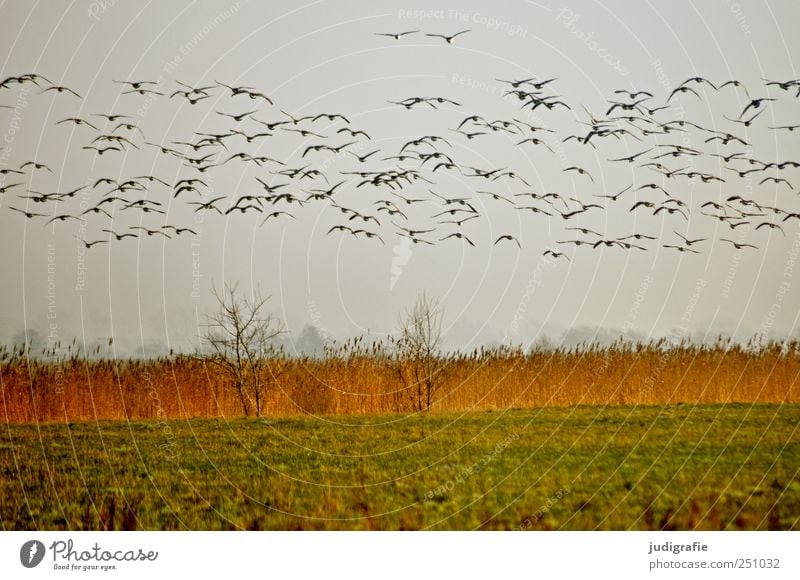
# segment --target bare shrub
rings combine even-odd
[[[224,290],[212,289],[219,308],[218,312],[209,318],[204,339],[211,351],[208,361],[221,368],[230,381],[240,401],[244,414],[262,416],[268,387],[276,382],[285,367],[281,350],[275,347],[275,340],[283,331],[282,324],[266,311],[265,306],[270,297],[263,297],[257,289],[251,296],[240,296],[236,285],[226,284]]]
[[[446,357],[441,353],[443,308],[437,299],[430,299],[423,293],[417,300],[413,307],[400,318],[400,334],[395,343],[395,355],[394,362],[395,370],[405,390],[410,396],[417,411],[429,411],[436,395],[444,381],[444,376],[448,366]]]

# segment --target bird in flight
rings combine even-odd
[[[471,31],[471,29],[467,29],[459,32],[455,34],[449,36],[440,34],[434,34],[426,33],[426,36],[431,37],[436,37],[444,39],[448,44],[452,44],[455,38],[461,35]]]
[[[51,91],[55,91],[59,93],[67,92],[72,94],[78,98],[83,98],[79,94],[72,90],[67,87],[61,86],[53,85],[41,91],[40,90],[40,94],[46,93]]]
[[[467,236],[460,232],[454,232],[440,239],[439,241],[443,241],[452,238],[457,238],[466,241],[469,245],[474,247],[475,245]]]
[[[748,119],[746,120],[741,119],[741,117],[738,119],[734,119],[725,115],[723,115],[724,118],[732,122],[739,123],[746,127],[750,127],[753,121],[767,109],[761,109],[758,111]]]
[[[688,79],[681,84],[678,88],[685,87],[688,83],[692,82],[697,84],[701,84],[703,83],[707,84],[716,91],[718,88],[712,83],[708,80],[702,77],[696,76]]]
[[[30,166],[37,170],[44,169],[48,171],[52,174],[54,172],[49,167],[43,164],[38,163],[34,161],[29,161],[24,163],[20,167],[20,169],[24,169],[26,167]]]
[[[568,228],[565,228],[566,231],[578,231],[583,234],[586,235],[595,235],[600,236],[600,234],[590,229],[585,228],[581,227],[572,227]],[[619,239],[623,239],[625,238],[621,238]]]
[[[0,186],[0,194],[5,194],[8,190],[19,186],[23,184],[19,183],[12,183],[14,184],[4,185]]]
[[[777,178],[772,176],[770,177],[766,177],[758,183],[763,184],[767,182],[774,182],[777,186],[777,184],[782,183],[786,184],[793,191],[793,186],[787,179],[783,178]]]
[[[113,146],[102,147],[90,146],[83,146],[82,149],[87,150],[94,150],[97,154],[101,156],[110,151],[122,152],[122,151],[119,147]]]
[[[732,244],[735,248],[735,249],[739,250],[747,247],[755,249],[758,249],[758,247],[752,244],[736,242],[732,240],[724,238],[722,238],[721,241],[724,241]]]
[[[156,86],[158,83],[154,81],[119,81],[113,80],[112,82],[129,86],[132,89],[139,89],[146,85],[152,85]]]
[[[774,230],[776,229],[780,231],[784,236],[785,237],[786,236],[785,232],[782,227],[778,224],[773,223],[769,222],[762,222],[755,227],[755,231],[763,227],[767,227]]]
[[[586,170],[580,167],[575,166],[571,166],[571,167],[566,168],[563,170],[564,172],[571,171],[575,171],[579,174],[582,175],[586,175],[594,184],[594,180],[591,174]]]
[[[633,184],[629,185],[629,186],[615,194],[594,194],[595,198],[596,197],[611,199],[612,201],[616,201],[621,195],[629,190],[633,187]]]
[[[694,244],[699,243],[703,241],[705,241],[709,238],[689,239],[687,238],[683,235],[678,232],[674,232],[677,236],[684,240],[685,245],[687,246],[691,246]]]
[[[512,241],[517,244],[517,245],[521,250],[521,245],[517,238],[512,235],[508,234],[504,234],[504,235],[499,236],[495,241],[493,245],[497,245],[500,242],[505,240],[510,241]]]
[[[124,94],[135,94],[144,95],[149,94],[163,96],[164,93],[157,91],[149,89],[141,88],[133,89],[121,92]]]
[[[529,142],[535,145],[543,145],[549,150],[553,153],[555,153],[553,149],[546,143],[542,140],[534,137],[524,139],[516,144],[518,146],[523,144]]]
[[[644,234],[640,234],[636,233],[637,234],[633,234],[622,237],[616,239],[619,241],[624,241],[632,238],[638,240],[645,239],[650,240],[654,240],[658,238],[657,237]]]
[[[673,90],[666,101],[668,102],[678,93],[692,93],[700,99],[700,95],[693,89],[687,86],[682,86]]]
[[[547,249],[543,254],[545,257],[549,255],[553,257],[555,259],[562,257],[570,261],[570,259],[565,253],[556,251],[555,250]]]
[[[83,238],[73,235],[77,239],[83,244],[86,249],[88,249],[95,245],[103,243],[107,243],[110,241],[107,239],[100,239],[90,242]]]
[[[374,33],[379,36],[384,36],[394,38],[395,40],[399,40],[402,37],[407,35],[414,34],[419,32],[419,30],[413,30],[397,33]]]
[[[738,118],[741,119],[748,110],[752,109],[756,110],[760,108],[764,102],[776,101],[778,99],[772,98],[755,98],[750,101],[743,110]]]
[[[109,229],[103,229],[102,231],[111,235],[115,237],[118,242],[127,237],[131,237],[134,238],[138,237],[136,234],[128,232],[119,234]]]
[[[130,119],[131,117],[127,115],[109,114],[95,114],[92,116],[102,117],[110,122],[114,122],[120,119]]]
[[[71,118],[67,118],[62,120],[55,123],[55,125],[58,125],[69,122],[75,125],[80,126],[87,126],[97,131],[100,131],[97,127],[85,120],[78,118],[73,117]]]
[[[47,217],[47,215],[45,214],[29,212],[15,207],[9,206],[9,209],[20,213],[24,215],[25,215],[26,218],[31,219],[35,217]]]
[[[80,221],[85,221],[81,217],[68,214],[60,214],[53,217],[44,224],[46,226],[56,221],[61,221],[61,222],[65,221],[69,219],[74,219]]]
[[[680,252],[684,253],[688,252],[692,253],[699,254],[700,252],[685,246],[671,245],[664,244],[663,247],[666,248],[674,249]]]
[[[620,158],[608,159],[608,161],[613,162],[619,162],[624,161],[629,163],[635,161],[639,157],[647,153],[653,149],[651,148],[644,151],[628,156]]]

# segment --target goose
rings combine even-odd
[[[459,32],[450,36],[440,34],[436,34],[426,33],[426,36],[431,37],[436,37],[444,39],[448,44],[452,44],[455,38],[471,31],[471,29],[467,29]]]
[[[370,152],[362,156],[359,155],[351,151],[347,151],[347,153],[349,153],[354,157],[361,163],[365,163],[366,162],[368,158],[377,153],[381,151],[378,149]]]
[[[699,94],[693,89],[690,87],[682,86],[673,90],[666,101],[669,102],[672,98],[674,96],[678,93],[691,93],[698,97],[698,99],[702,100]]]
[[[517,245],[521,250],[521,245],[517,238],[514,236],[509,234],[505,234],[500,236],[495,240],[495,241],[493,245],[497,245],[500,242],[505,240],[512,241],[517,244]]]
[[[517,206],[514,201],[508,198],[493,192],[487,191],[476,191],[476,193],[481,194],[487,195],[496,201],[504,201],[508,203],[513,206]]]
[[[55,91],[60,94],[66,92],[70,93],[80,99],[82,98],[78,93],[73,90],[67,87],[54,85],[40,91],[40,95],[51,91]]]
[[[596,197],[611,199],[612,201],[616,201],[621,195],[629,190],[633,187],[633,184],[629,185],[629,186],[615,194],[594,194],[595,198]]]
[[[769,129],[776,130],[787,130],[790,132],[800,128],[800,125],[784,125],[782,126],[768,127]]]
[[[523,144],[529,142],[535,145],[543,145],[549,150],[553,153],[555,153],[553,149],[546,143],[540,139],[531,137],[523,140],[515,144],[518,146]]]
[[[412,30],[410,31],[406,31],[398,33],[374,33],[379,36],[384,36],[393,38],[398,41],[402,37],[407,35],[414,34],[420,32],[419,30]]]
[[[578,231],[585,235],[595,235],[600,236],[601,234],[590,229],[585,228],[581,227],[570,227],[564,229],[567,231]],[[618,238],[622,240],[627,238]],[[630,237],[632,236],[627,236]]]
[[[640,234],[637,233],[622,237],[616,239],[619,241],[624,241],[632,238],[638,240],[644,239],[649,240],[653,240],[658,239],[654,236],[644,234]]]
[[[73,236],[81,242],[84,246],[84,248],[89,249],[95,245],[104,243],[108,243],[110,241],[107,239],[101,239],[90,242],[83,238],[77,236]]]
[[[783,178],[770,177],[766,177],[758,183],[763,184],[767,182],[774,182],[777,186],[777,184],[782,183],[786,184],[789,188],[789,189],[793,190],[793,186],[787,179]]]
[[[741,124],[745,127],[750,127],[753,121],[760,115],[765,111],[765,109],[761,109],[748,119],[746,120],[739,119],[735,119],[731,118],[726,115],[723,115],[724,118],[730,121]]]
[[[127,115],[115,114],[94,114],[92,115],[104,118],[108,121],[113,123],[114,122],[121,119],[128,119],[133,118]]]
[[[627,90],[621,89],[623,90],[615,90],[614,93],[617,94],[623,94],[627,96],[632,100],[634,100],[641,95],[643,95],[652,98],[653,94],[649,92],[645,91],[638,91],[632,92]]]
[[[117,233],[112,230],[108,229],[103,229],[102,232],[108,233],[112,236],[116,238],[117,241],[121,241],[127,237],[137,238],[138,236],[133,233],[127,232],[120,234]]]
[[[342,119],[345,123],[350,124],[350,121],[344,116],[337,113],[333,114],[323,113],[317,115],[312,118],[312,122],[315,122],[320,119],[326,119],[330,121],[334,121],[337,119]]]
[[[703,84],[703,83],[707,84],[716,91],[718,89],[712,82],[702,77],[696,76],[688,79],[681,83],[678,88],[684,87],[686,85],[691,82],[698,84]]]
[[[465,235],[461,232],[454,232],[440,239],[439,242],[444,241],[448,239],[453,238],[461,239],[465,241],[471,246],[475,247],[475,244]]]
[[[70,219],[74,219],[80,221],[84,221],[83,219],[77,216],[72,215],[68,214],[60,214],[56,215],[46,222],[44,226],[50,225],[48,224],[58,221],[62,222]]]
[[[477,214],[471,214],[466,217],[448,220],[437,221],[436,224],[447,225],[452,224],[461,227],[465,223],[473,219],[476,219],[480,216]]]
[[[159,82],[153,81],[120,81],[112,80],[112,82],[128,86],[132,89],[136,90],[140,89],[145,85],[150,85],[157,86]]]
[[[674,249],[682,253],[688,253],[686,252],[692,253],[699,254],[700,252],[684,246],[670,245],[664,245],[661,247],[667,248]]]
[[[755,249],[758,249],[758,247],[752,244],[746,243],[741,243],[733,241],[733,240],[722,238],[721,241],[723,241],[731,243],[735,248],[735,249],[739,250],[747,247]]]
[[[547,249],[543,254],[545,257],[549,255],[556,259],[563,257],[564,258],[568,260],[566,261],[571,261],[570,259],[565,253],[556,251],[555,250]]]
[[[282,113],[289,118],[289,122],[290,122],[295,125],[297,125],[302,122],[306,120],[309,120],[313,118],[312,115],[309,115],[298,118],[296,118],[288,113],[282,110],[281,109],[281,113]]]
[[[30,212],[11,206],[9,206],[9,209],[23,214],[26,218],[31,219],[35,217],[47,217],[47,214],[45,214]]]
[[[707,240],[709,238],[689,239],[687,238],[683,235],[678,232],[674,232],[675,234],[683,240],[686,246],[691,246],[697,243],[699,243]]]
[[[163,230],[171,230],[178,236],[185,234],[191,234],[196,237],[197,232],[190,228],[180,228],[176,226],[164,225],[160,227]]]
[[[111,214],[110,214],[103,208],[98,205],[94,207],[89,208],[82,212],[81,212],[80,216],[82,216],[90,213],[97,214],[103,214],[109,218],[112,218]]]
[[[653,149],[651,148],[644,151],[625,157],[610,159],[607,160],[610,162],[627,162],[631,163],[641,156],[651,151]]]
[[[45,203],[51,201],[60,201],[63,199],[61,194],[55,193],[45,193],[28,190],[33,195],[17,196],[21,199],[27,199],[34,203]]]
[[[97,131],[100,131],[97,127],[85,120],[78,118],[73,117],[71,118],[67,118],[59,121],[54,124],[57,125],[70,122],[76,125],[81,126],[87,126]]]
[[[257,112],[257,110],[251,111],[239,114],[233,114],[222,112],[217,111],[216,113],[219,115],[231,118],[237,122],[241,122],[241,121]]]
[[[283,215],[287,216],[293,219],[298,219],[294,215],[289,212],[285,211],[273,211],[275,212],[268,213],[262,221],[260,226],[263,226],[269,219],[273,219]]]
[[[765,98],[761,97],[763,98],[758,98],[752,99],[746,106],[743,110],[739,117],[740,119],[748,110],[752,109],[756,110],[760,108],[764,102],[770,102],[778,100],[774,98]]]
[[[15,187],[22,185],[21,183],[12,183],[12,184],[0,186],[0,194],[4,194],[9,190]]]
[[[123,150],[116,146],[99,147],[93,146],[83,146],[82,149],[87,150],[94,150],[97,154],[101,156],[108,152],[113,151],[120,152]]]
[[[123,91],[122,94],[130,94],[149,95],[147,94],[153,95],[164,96],[164,93],[158,91],[140,88],[138,89],[132,89],[127,91]]]
[[[206,202],[188,202],[188,205],[194,205],[198,207],[194,211],[194,213],[204,210],[213,210],[217,212],[222,216],[222,211],[217,207],[214,204],[218,202],[227,198],[226,196],[221,196],[212,199]]]
[[[587,176],[594,184],[594,180],[591,174],[586,170],[580,167],[576,166],[571,166],[564,169],[563,172],[574,171],[576,171],[578,174]]]
[[[20,169],[24,169],[26,167],[31,166],[36,170],[40,170],[44,169],[53,174],[53,171],[47,165],[43,164],[33,161],[29,161],[24,163],[20,166]]]
[[[458,133],[464,136],[469,140],[475,139],[477,137],[483,135],[487,135],[487,133],[483,132],[465,132],[458,129],[452,129],[450,130]]]
[[[210,96],[212,95],[202,94],[197,95],[188,91],[182,91],[178,90],[180,91],[176,91],[170,95],[170,99],[176,96],[183,96],[191,105],[195,105],[202,100],[212,97]]]
[[[782,227],[778,224],[773,223],[769,222],[762,222],[756,226],[755,231],[763,227],[767,227],[773,230],[779,230],[784,236],[786,236],[785,232]]]
[[[161,235],[171,240],[171,236],[167,234],[167,233],[160,229],[152,230],[145,227],[139,226],[133,226],[129,228],[132,230],[136,230],[145,232],[149,237],[155,235]]]
[[[346,132],[352,137],[356,137],[362,134],[367,140],[372,139],[367,133],[362,130],[353,130],[348,127],[343,127],[337,131],[337,134],[341,133]]]
[[[231,91],[231,96],[235,96],[247,93],[256,89],[253,87],[235,86],[231,86],[217,81],[213,81],[220,87],[226,88]]]

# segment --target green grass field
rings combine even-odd
[[[650,407],[585,407],[413,416],[334,417],[261,420],[256,419],[86,423],[6,426],[0,439],[0,521],[3,529],[516,529],[800,529],[800,405],[654,406]]]

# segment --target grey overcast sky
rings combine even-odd
[[[5,340],[26,328],[64,340],[114,337],[123,351],[146,352],[156,345],[186,348],[197,341],[197,324],[213,307],[210,286],[237,281],[244,291],[257,286],[272,296],[269,306],[295,334],[308,324],[335,338],[394,330],[398,316],[422,291],[443,300],[448,343],[461,349],[499,341],[526,343],[580,329],[600,329],[635,336],[796,335],[800,285],[794,263],[800,243],[800,220],[770,216],[786,233],[753,224],[732,230],[724,222],[702,214],[701,204],[737,195],[788,211],[799,212],[800,168],[740,177],[710,153],[734,153],[738,144],[704,143],[710,133],[692,129],[663,136],[594,138],[595,147],[562,138],[588,132],[588,113],[603,118],[616,89],[647,90],[655,96],[645,105],[658,106],[687,78],[699,75],[718,83],[738,78],[754,97],[776,97],[750,128],[733,122],[750,100],[733,85],[716,92],[695,84],[700,97],[678,93],[656,118],[663,122],[680,119],[743,137],[747,154],[764,161],[800,161],[800,133],[767,128],[800,123],[800,98],[760,79],[800,79],[793,56],[800,55],[800,3],[793,1],[718,1],[424,2],[344,1],[282,2],[143,2],[99,0],[58,3],[7,1],[0,3],[2,77],[34,72],[77,91],[83,99],[17,84],[1,91],[0,168],[16,168],[32,158],[53,169],[3,177],[4,185],[22,181],[0,198],[0,240],[3,246],[0,315]],[[107,188],[87,189],[57,206],[19,198],[25,191],[64,192],[108,176],[119,181],[150,173],[170,183],[199,174],[146,144],[139,133],[121,131],[141,147],[99,157],[84,148],[97,134],[90,128],[55,122],[72,116],[103,124],[93,113],[126,113],[150,141],[185,151],[171,141],[196,141],[193,132],[223,132],[237,125],[214,112],[238,114],[254,109],[256,118],[269,122],[306,114],[341,113],[372,137],[349,147],[360,156],[381,149],[363,166],[352,155],[302,151],[321,140],[277,129],[269,139],[226,139],[230,151],[275,157],[290,167],[312,166],[335,182],[348,179],[335,196],[337,204],[381,218],[380,241],[327,230],[351,221],[329,202],[270,206],[295,213],[262,223],[263,213],[193,213],[191,191],[175,199],[167,187],[153,183],[147,196],[162,203],[167,214],[148,215],[114,206],[113,222],[101,214],[48,225],[8,209],[76,214],[100,201]],[[406,207],[409,229],[436,227],[430,246],[398,236],[386,213],[376,213],[375,201],[392,198],[389,187],[356,186],[361,179],[338,172],[389,169],[404,142],[425,135],[442,135],[453,145],[439,147],[462,167],[509,168],[528,181],[473,179],[426,163],[420,173],[436,184],[415,181],[398,192],[407,197],[468,197],[481,216],[462,226],[475,248],[456,238],[438,241],[458,229],[430,217],[444,208],[431,201]],[[208,183],[203,200],[226,195],[224,210],[240,195],[264,193],[255,177],[278,183],[290,180],[269,173],[281,167],[234,161],[201,175]],[[726,183],[667,177],[637,163],[607,161],[672,142],[703,151],[691,168],[726,178]],[[603,205],[571,219],[520,211],[477,191],[487,190],[509,197],[526,191],[551,192]],[[555,131],[540,136],[551,147],[514,145],[521,137],[499,131],[469,140],[451,130],[472,113],[490,120],[520,119]],[[546,88],[572,107],[524,111],[498,79],[559,78]],[[629,210],[634,200],[664,200],[656,190],[628,191],[617,203],[592,196],[657,182],[687,205],[688,216]],[[167,223],[194,228],[198,234],[168,239],[154,234],[84,249],[77,238],[106,239],[105,228],[158,227]],[[566,227],[598,230],[607,239],[640,232],[659,239],[640,241],[649,251],[557,245],[581,235]],[[197,106],[167,95],[180,88],[176,81],[204,87],[220,82],[250,86],[272,98],[274,106],[217,88]],[[118,80],[155,80],[165,96],[123,95]],[[387,103],[415,96],[443,96],[460,104],[407,109]],[[345,144],[340,121],[323,120],[304,126],[327,135],[326,144]],[[708,238],[694,255],[662,247],[681,243],[674,230],[690,238]],[[283,193],[329,187],[323,179],[293,180]],[[470,28],[451,45],[421,33],[451,33]],[[786,178],[797,192],[783,184],[759,183],[766,174]],[[422,30],[397,41],[374,33]],[[572,260],[543,258],[547,248],[564,251]],[[247,118],[239,127],[250,134],[266,129]],[[738,252],[721,238],[758,245]],[[573,164],[587,169],[595,180],[563,169]],[[680,158],[660,160],[674,170],[690,163]],[[493,243],[505,233],[515,236],[521,244]]]

